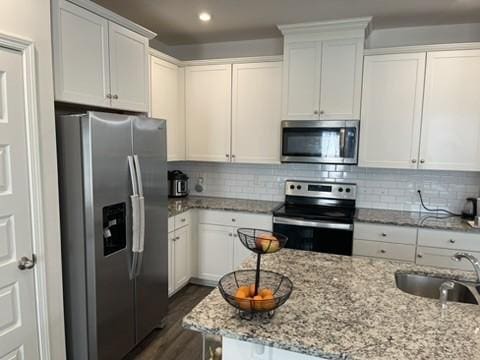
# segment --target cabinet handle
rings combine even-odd
[[[233,237],[237,238],[235,237],[239,236],[235,233],[233,235]]]
[[[386,233],[382,233],[381,236],[383,237],[387,237],[387,234]]]
[[[319,113],[319,111],[318,110],[314,110],[313,113],[314,115],[318,115]]]
[[[456,243],[455,242],[455,240],[453,239],[449,239],[449,242],[452,244]]]
[[[320,110],[320,115],[323,115],[325,112],[322,110]]]
[[[380,253],[385,254],[386,252],[386,250],[382,249],[381,248]]]
[[[234,235],[231,233],[229,233],[229,236],[232,237]]]
[[[237,157],[233,154],[230,156],[233,158]]]
[[[231,156],[229,154],[225,154],[225,157],[228,158]]]
[[[181,221],[181,222],[185,222],[186,220],[186,218],[182,218]]]
[[[181,238],[178,236],[174,238],[176,239],[174,240],[179,240]]]
[[[417,254],[418,259],[419,258],[422,258],[424,256],[421,254]]]
[[[414,165],[417,161],[416,159],[412,159],[411,161]]]
[[[115,100],[119,99],[118,98],[118,94],[117,96],[116,94],[111,97]]]
[[[232,218],[232,222],[236,222],[236,219],[234,218]]]
[[[111,94],[107,94],[104,96],[108,99],[111,99],[112,97],[112,95]]]
[[[420,161],[421,164],[424,164],[425,162],[424,158],[423,160],[422,158]]]

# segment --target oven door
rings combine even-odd
[[[328,163],[333,164],[357,164],[359,121],[282,121],[282,162]]]
[[[288,240],[285,247],[287,248],[326,253],[351,256],[353,244],[353,224],[329,222],[325,221],[307,220],[294,218],[274,217],[273,222],[273,227],[274,231],[287,236]]]

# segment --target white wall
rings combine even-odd
[[[155,39],[150,42],[150,46],[169,55],[181,60],[196,60],[205,59],[228,58],[241,57],[262,56],[279,55],[283,54],[283,38],[272,38],[268,39],[263,39],[212,43],[185,45],[169,46]]]
[[[480,23],[466,24],[442,25],[432,26],[410,27],[387,29],[377,29],[372,32],[366,42],[366,48],[375,48],[401,46],[433,44],[474,42],[480,42]]]
[[[184,171],[190,178],[189,184],[192,195],[201,195],[222,197],[284,201],[284,181],[288,179],[348,182],[352,182],[358,184],[357,207],[390,209],[412,211],[420,211],[420,205],[417,189],[421,190],[426,204],[435,207],[446,207],[453,211],[458,212],[462,210],[465,198],[478,196],[480,191],[480,172],[458,172],[359,168],[355,166],[298,164],[260,165],[190,162],[169,163],[169,170],[178,169]],[[199,177],[204,177],[205,187],[203,194],[195,191],[195,185]]]
[[[51,355],[51,360],[60,360],[65,358],[65,352],[61,260],[58,199],[57,172],[54,118],[54,106],[51,43],[50,10],[50,0],[1,0],[0,13],[0,32],[32,40],[34,41],[36,50],[37,90],[38,97],[39,123],[42,167],[42,180],[44,200],[43,208],[45,224],[46,256],[47,276]]]

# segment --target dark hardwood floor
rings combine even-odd
[[[132,360],[202,360],[202,334],[187,330],[182,328],[182,318],[196,305],[205,297],[209,294],[212,288],[208,287],[193,285],[189,284],[170,299],[168,314],[165,320],[165,328],[155,331],[134,349],[125,359]]]

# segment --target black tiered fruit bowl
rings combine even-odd
[[[270,271],[260,270],[261,264],[261,255],[275,253],[284,247],[288,239],[285,235],[266,230],[247,228],[239,228],[237,232],[240,240],[245,247],[257,254],[257,264],[256,269],[235,271],[227,274],[222,277],[219,282],[219,289],[222,295],[227,302],[238,310],[241,318],[251,320],[257,314],[265,315],[270,319],[274,314],[276,309],[285,303],[288,299],[293,289],[293,284],[287,277],[281,274]]]

